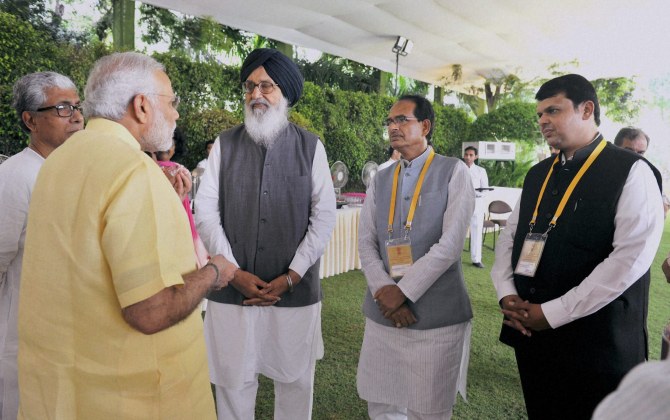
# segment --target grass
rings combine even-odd
[[[512,350],[498,341],[501,319],[495,293],[489,274],[494,258],[489,234],[483,253],[483,261],[487,268],[483,270],[472,267],[469,263],[469,252],[463,252],[464,272],[474,312],[470,366],[468,378],[468,403],[459,398],[454,410],[454,419],[522,419],[526,417],[518,374]],[[325,355],[317,364],[315,383],[313,418],[317,420],[359,420],[368,419],[366,405],[358,396],[356,389],[356,371],[363,332],[364,320],[361,308],[365,290],[365,279],[360,271],[353,271],[323,280],[324,295],[322,320]],[[661,331],[670,318],[670,289],[660,269],[661,263],[670,251],[670,219],[665,225],[664,236],[652,267],[652,279],[648,320],[650,359],[657,360],[660,355]],[[272,419],[274,405],[272,382],[262,377],[257,399],[256,418],[261,420]]]

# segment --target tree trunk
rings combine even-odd
[[[442,105],[444,102],[444,97],[445,91],[444,93],[444,88],[440,86],[435,86],[434,91],[434,103]]]
[[[120,51],[131,51],[135,49],[134,43],[135,33],[135,2],[132,0],[112,0],[112,23],[113,45],[114,49]]]
[[[380,70],[379,73],[379,89],[378,93],[381,95],[389,95],[390,90],[391,88],[391,77],[392,77],[391,73],[390,73]]]
[[[495,110],[496,105],[499,98],[500,97],[501,85],[496,85],[495,94],[492,91],[491,87],[491,83],[487,81],[484,85],[486,98],[487,112],[489,113]]]

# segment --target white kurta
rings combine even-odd
[[[470,349],[471,321],[434,329],[420,330],[382,326],[366,318],[365,330],[357,374],[357,388],[360,397],[367,401],[398,406],[417,412],[427,414],[441,412],[452,409],[458,391],[465,400]]]
[[[14,419],[17,415],[19,399],[17,369],[17,357],[18,343],[17,326],[19,287],[29,203],[38,172],[45,160],[29,147],[11,157],[0,165],[0,419]]]

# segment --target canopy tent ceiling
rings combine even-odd
[[[390,72],[395,72],[395,55],[391,50],[398,35],[405,37],[414,42],[410,55],[400,57],[399,74],[438,85],[451,76],[453,65],[462,65],[462,85],[477,84],[484,78],[513,73],[525,79],[547,76],[549,65],[577,60],[580,66],[574,70],[590,78],[643,75],[651,76],[670,73],[670,38],[667,27],[670,14],[670,2],[663,0],[563,0],[555,2],[521,0],[255,0],[147,0],[150,4],[196,16],[208,16],[225,25],[255,33],[290,44],[318,50],[360,62]]]

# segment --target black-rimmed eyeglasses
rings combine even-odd
[[[264,94],[268,94],[272,93],[276,85],[278,88],[279,84],[266,81],[262,81],[257,84],[252,81],[248,80],[242,83],[242,86],[244,93],[251,94],[255,89],[258,86],[261,93]]]
[[[406,124],[408,121],[413,120],[417,120],[418,122],[418,118],[414,117],[409,117],[404,115],[400,115],[392,118],[388,118],[383,121],[383,127],[388,128],[391,124],[395,123],[399,126]]]
[[[82,106],[80,105],[62,104],[57,105],[39,108],[35,112],[41,112],[53,109],[56,109],[58,117],[68,118],[73,115],[75,110],[82,112]]]

